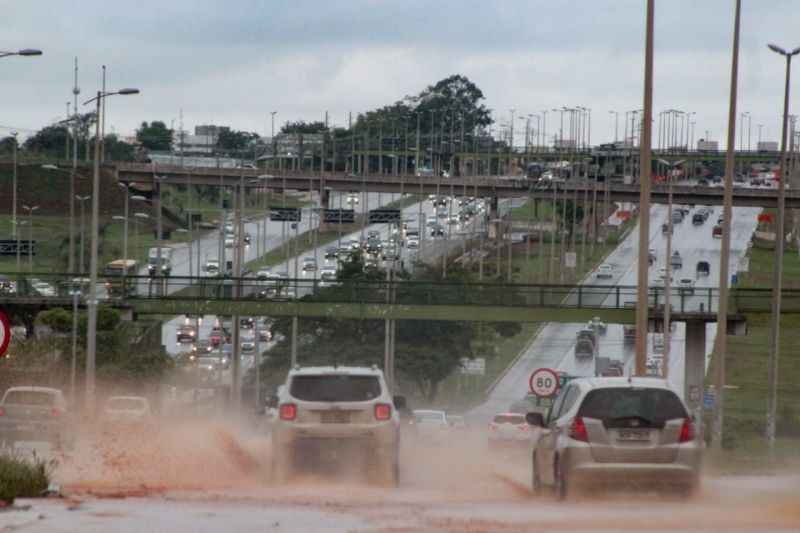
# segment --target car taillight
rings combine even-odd
[[[280,420],[291,421],[295,420],[297,413],[297,406],[294,404],[288,403],[290,404],[282,404],[279,410]]]
[[[581,417],[576,417],[573,421],[571,427],[570,425],[569,434],[570,438],[574,439],[579,441],[588,442],[588,435],[586,427],[584,422]]]
[[[0,416],[4,416],[5,414],[4,408],[0,407]]]
[[[692,442],[694,439],[695,434],[693,422],[688,418],[686,418],[681,428],[679,439],[679,443]]]
[[[58,408],[54,407],[51,412],[53,417],[58,417],[61,415],[61,411]]]
[[[381,421],[390,420],[392,413],[392,409],[391,405],[382,403],[375,404],[374,413],[375,419]]]

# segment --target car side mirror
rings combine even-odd
[[[545,426],[544,418],[542,414],[537,412],[528,412],[525,416],[526,421],[530,426],[541,427]]]
[[[271,395],[266,399],[265,406],[271,408],[277,408],[279,402],[278,397],[277,395]]]
[[[407,408],[407,402],[405,397],[401,395],[395,395],[393,398],[393,403],[396,410],[403,410]]]

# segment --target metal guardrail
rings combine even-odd
[[[324,303],[419,305],[530,307],[544,307],[586,309],[630,309],[636,305],[637,290],[635,286],[468,283],[421,281],[326,281],[310,276],[298,279],[274,279],[172,276],[156,278],[144,276],[104,277],[100,298],[123,303],[138,300],[240,300],[309,301]],[[78,293],[84,299],[89,290],[85,278],[66,274],[37,274],[33,276],[13,274],[0,274],[0,302],[12,302],[19,297],[45,302],[51,298],[55,303]],[[719,294],[718,288],[696,288],[692,290],[673,288],[671,306],[674,313],[716,313]],[[771,288],[748,289],[734,288],[730,293],[730,313],[767,312],[771,310]],[[800,313],[800,290],[784,288],[782,313]],[[663,310],[665,296],[663,287],[651,287],[648,293],[650,309]]]

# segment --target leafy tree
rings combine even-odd
[[[149,124],[145,120],[136,132],[137,140],[141,143],[143,147],[149,150],[162,151],[171,151],[173,130],[167,128],[165,123],[161,121],[153,121]]]
[[[252,132],[246,132],[237,130],[233,130],[229,128],[221,128],[220,132],[217,139],[217,147],[222,150],[231,151],[241,150],[250,146],[259,140],[259,134]]]
[[[57,151],[63,156],[66,144],[67,128],[63,125],[53,125],[44,127],[26,140],[23,145],[24,149],[35,152],[52,153]]]
[[[308,122],[303,121],[289,122],[287,121],[281,128],[280,132],[286,134],[312,134],[325,132],[327,129],[324,122],[320,121]]]
[[[574,229],[573,226],[573,217],[575,217],[575,225],[579,227],[583,221],[585,214],[583,206],[581,205],[576,206],[575,201],[568,199],[564,202],[558,201],[556,208],[556,212],[562,226],[567,228],[569,233],[569,237],[571,237]]]
[[[136,148],[128,143],[119,140],[119,139],[115,134],[106,135],[104,142],[106,158],[115,161],[133,161],[135,157]]]

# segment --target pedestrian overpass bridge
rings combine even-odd
[[[541,322],[581,323],[597,316],[606,322],[628,324],[635,323],[636,286],[472,283],[425,281],[338,281],[332,283],[310,278],[267,280],[253,278],[181,277],[157,278],[133,276],[106,279],[108,286],[113,287],[113,295],[100,299],[100,303],[116,308],[132,318],[142,315],[172,316],[181,314],[204,315],[284,316],[365,319]],[[86,305],[86,296],[69,282],[76,276],[64,274],[48,275],[36,274],[36,279],[50,284],[56,290],[46,295],[39,292],[22,277],[18,278],[14,290],[0,291],[0,306],[12,314],[19,311],[28,314],[55,307],[72,308],[75,298],[80,308]],[[716,322],[720,290],[714,287],[696,287],[690,290],[673,288],[671,295],[671,321]],[[729,322],[732,332],[744,333],[745,315],[770,313],[772,290],[768,288],[734,288],[729,293]],[[665,294],[664,287],[652,287],[648,290],[649,314],[656,328],[663,319]],[[800,290],[783,289],[782,313],[800,313]],[[6,276],[15,280],[16,274]]]

